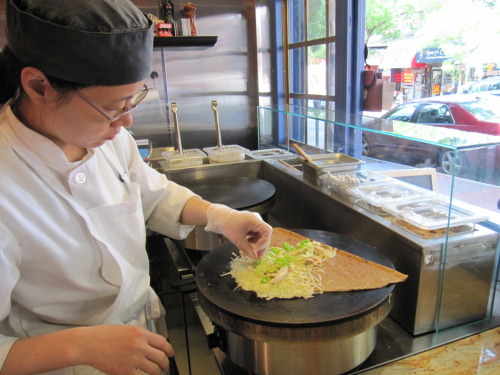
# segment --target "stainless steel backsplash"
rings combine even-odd
[[[136,108],[133,113],[134,124],[131,130],[138,139],[149,138],[155,147],[175,146],[170,103],[177,103],[180,132],[184,149],[216,146],[216,135],[214,117],[211,107],[211,100],[217,100],[218,104],[222,144],[237,144],[250,149],[257,149],[257,115],[256,106],[263,101],[269,101],[270,33],[268,6],[264,2],[239,0],[212,0],[195,2],[197,8],[195,23],[199,36],[218,36],[217,43],[212,47],[173,47],[155,48],[153,70],[159,74],[155,82],[157,91],[153,91],[145,103]],[[157,0],[133,0],[146,13],[157,14]],[[182,8],[187,2],[173,1],[176,21],[183,17]]]

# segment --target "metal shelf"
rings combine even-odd
[[[218,37],[216,36],[182,36],[178,37],[154,37],[154,47],[210,47],[214,46],[217,41]]]

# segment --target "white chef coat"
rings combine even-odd
[[[145,250],[146,224],[151,230],[176,238],[185,238],[193,227],[179,224],[181,212],[187,200],[194,196],[191,191],[167,180],[165,176],[153,170],[142,161],[133,138],[125,129],[114,139],[95,149],[90,149],[84,159],[74,163],[68,162],[61,149],[48,139],[24,126],[12,113],[10,105],[6,103],[0,111],[0,278],[0,369],[13,342],[19,338],[34,336],[74,326],[88,326],[106,323],[145,324],[145,318],[158,318],[159,312],[158,299],[149,286],[148,258]],[[69,374],[70,370],[60,370],[49,374]]]

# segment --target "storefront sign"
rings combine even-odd
[[[432,94],[433,96],[437,96],[440,95],[441,91],[441,85],[439,84],[433,84],[432,89]]]
[[[483,71],[485,76],[495,76],[500,75],[500,71],[498,68],[496,63],[492,62],[484,64],[483,65]]]
[[[416,54],[416,62],[419,63],[428,63],[426,64],[435,63],[440,63],[449,58],[441,48],[429,48],[421,51]]]
[[[404,72],[402,76],[403,80],[401,81],[404,83],[413,83],[414,81],[414,73],[412,72]]]

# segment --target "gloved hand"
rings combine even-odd
[[[221,234],[234,244],[243,252],[252,257],[257,259],[263,256],[268,250],[272,232],[272,227],[263,221],[259,214],[246,211],[240,211],[232,209],[227,206],[219,204],[211,204],[208,208],[207,214],[208,220],[205,230]]]

